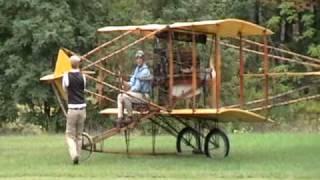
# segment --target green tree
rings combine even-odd
[[[94,0],[89,3],[83,0],[66,0],[68,1],[48,0],[43,1],[37,0],[14,0],[10,1],[0,0],[0,33],[1,41],[0,58],[2,62],[0,66],[0,85],[1,89],[0,108],[0,112],[1,121],[10,121],[16,119],[18,114],[18,109],[21,109],[20,119],[24,121],[41,125],[46,128],[48,128],[49,119],[54,113],[52,106],[57,107],[53,101],[53,95],[49,88],[40,84],[38,79],[43,75],[48,74],[54,66],[57,52],[60,47],[66,47],[80,53],[84,53],[93,47],[95,42],[95,30],[102,25],[107,15],[107,11],[103,8],[102,3],[98,0]]]

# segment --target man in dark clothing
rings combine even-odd
[[[66,142],[68,146],[68,150],[71,158],[74,164],[78,164],[79,162],[80,155],[82,143],[82,134],[84,127],[84,122],[86,118],[86,105],[84,95],[84,91],[86,84],[86,80],[84,75],[80,72],[79,67],[80,61],[80,57],[76,56],[71,56],[70,59],[72,68],[70,72],[64,74],[62,82],[63,88],[67,93],[68,101],[68,108],[66,128]]]

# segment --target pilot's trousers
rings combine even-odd
[[[118,112],[118,118],[123,118],[124,111],[124,107],[127,110],[128,116],[132,116],[132,103],[141,103],[141,100],[137,99],[138,98],[143,99],[145,99],[146,98],[144,94],[137,92],[128,91],[127,93],[131,95],[131,96],[128,95],[124,93],[119,94],[117,98]],[[138,97],[136,98],[133,97]]]

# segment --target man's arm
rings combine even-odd
[[[82,74],[84,83],[84,90],[86,87],[86,79],[85,74]]]
[[[141,72],[139,75],[138,79],[141,80],[151,80],[152,78],[151,74],[149,69],[145,69],[142,71]]]
[[[64,91],[66,92],[67,90],[68,85],[69,87],[69,82],[68,73],[66,73],[63,75],[62,82],[62,86]]]
[[[129,86],[133,86],[135,83],[135,78],[137,77],[135,77],[138,69],[136,68],[134,71],[133,75],[131,77],[129,82],[128,83]]]
[[[129,82],[127,82],[127,83],[128,86],[132,86],[134,83],[135,78],[134,80],[134,78],[136,77],[132,76],[131,77]]]
[[[130,91],[137,92],[139,92],[141,88],[141,85],[140,80],[136,80],[133,86],[131,86]]]
[[[216,72],[214,68],[212,68],[211,71],[211,78],[214,79],[216,78]]]

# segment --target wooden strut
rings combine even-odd
[[[277,77],[286,76],[290,77],[303,76],[319,76],[320,74],[320,72],[286,72],[282,73],[268,73],[269,77]],[[244,74],[245,77],[262,77],[265,75],[263,74]]]
[[[98,65],[99,64],[95,64],[94,66],[103,71],[107,73],[108,74],[115,76],[117,76],[117,74],[113,72],[112,71],[107,69],[103,67]],[[68,49],[64,48],[62,49],[69,53],[73,55],[77,55],[76,53]],[[83,57],[79,57],[83,60],[84,60],[89,63],[93,63],[93,62],[86,58],[82,56]]]
[[[278,48],[271,46],[268,45],[267,48],[269,48],[275,50],[295,56],[296,56],[318,63],[320,63],[320,59],[313,58],[296,53]],[[296,61],[289,58],[285,58],[280,56],[270,55],[271,54],[267,55],[271,58],[276,59],[292,62],[298,63],[299,64],[308,65],[316,68],[320,68],[320,64],[315,64],[304,62]],[[249,39],[243,39],[244,42],[249,43],[263,47],[263,44],[261,43],[256,42],[248,40]],[[237,49],[239,49],[239,47],[225,42],[221,42],[221,45]],[[263,53],[253,50],[245,48],[244,47],[244,51],[260,55],[263,55]],[[188,31],[186,31],[182,29],[178,30],[176,29],[173,31],[178,32],[191,33]],[[203,33],[197,32],[193,32],[197,34],[201,34]],[[209,39],[209,41],[214,41],[211,39]],[[236,37],[235,39],[237,39]]]
[[[243,108],[244,104],[244,61],[243,46],[243,42],[242,40],[243,38],[241,33],[239,34],[240,38],[240,43],[239,50],[240,50],[239,54],[240,58],[239,56],[240,64],[239,62],[240,68],[239,73],[239,77],[240,83],[239,81],[240,91],[240,107]]]
[[[318,59],[302,55],[291,51],[285,50],[271,46],[268,45],[267,48],[271,49],[285,53],[302,58],[307,59],[314,62],[319,63],[320,63],[320,59]],[[299,63],[302,64],[312,66],[318,68],[320,68],[320,64],[316,64],[300,62],[301,61],[295,61],[289,58],[285,58],[278,56],[270,55],[269,53],[269,57],[276,59],[282,60]],[[243,41],[247,43],[252,44],[263,47],[263,44],[258,42],[252,41],[247,39],[243,39]],[[222,45],[238,49],[239,47],[234,45],[228,44],[230,43],[221,42],[221,46]],[[259,55],[263,55],[263,53],[249,49],[246,49],[245,47],[244,51],[254,53]],[[178,32],[190,33],[191,32],[181,29],[176,29],[173,31]],[[202,34],[204,33],[197,32],[193,32],[196,34]],[[235,39],[237,39],[236,37]],[[210,39],[209,40],[210,42]]]
[[[310,100],[315,99],[320,97],[320,95],[315,95],[311,96],[300,98],[293,100],[280,103],[271,105],[268,105],[266,108],[265,106],[251,109],[247,111],[258,111],[263,110],[267,108],[268,109],[275,107],[286,105],[292,104],[295,103],[306,100]]]
[[[263,60],[264,64],[263,62],[264,70],[264,79],[265,77],[264,86],[265,90],[264,94],[265,98],[265,106],[266,108],[269,104],[268,95],[269,97],[269,75],[268,77],[269,69],[269,62],[268,53],[267,42],[267,38],[266,33],[263,37],[264,44],[263,48],[264,54]]]
[[[219,112],[220,104],[220,99],[221,81],[221,54],[220,41],[220,37],[217,33],[216,35],[215,44],[215,60],[216,78],[216,90],[215,94],[216,96],[215,98],[216,102],[215,106],[216,105],[217,112]]]
[[[316,68],[320,68],[320,65],[318,64],[314,64],[306,62],[302,62],[288,58],[283,57],[274,55],[268,54],[268,57],[271,58],[279,60],[286,61],[290,62],[304,65],[309,66]],[[263,57],[264,53],[262,52],[261,52],[245,48],[243,49],[246,53],[247,52],[255,54],[262,55]],[[230,44],[225,42],[221,42],[221,45],[232,48],[237,49],[239,49],[239,47],[235,45]]]
[[[284,93],[279,94],[272,96],[269,97],[269,100],[273,100],[278,99],[285,96],[292,94],[296,92],[298,92],[308,88],[312,87],[314,86],[309,85],[307,86],[306,86],[292,90],[288,91]],[[266,100],[264,99],[257,99],[259,100],[254,100],[246,103],[243,105],[250,105],[254,104],[261,103]],[[235,108],[240,107],[240,104],[236,104],[234,105],[226,106],[223,108]]]
[[[197,67],[196,58],[197,54],[196,53],[196,48],[195,35],[193,32],[192,37],[192,110],[193,114],[195,112],[196,104],[196,98],[195,94],[197,81],[196,75]]]
[[[320,63],[320,60],[318,59],[306,56],[296,53],[294,53],[294,52],[282,49],[271,46],[267,46],[268,49],[270,49],[281,52],[287,54],[294,56],[296,56],[307,60],[312,61],[316,63]],[[249,44],[252,44],[258,46],[263,47],[263,44],[262,44],[258,42],[252,41],[247,39],[243,39],[243,41]]]
[[[85,76],[90,79],[96,82],[106,86],[112,89],[114,89],[129,96],[147,104],[155,107],[161,110],[167,111],[169,110],[164,107],[160,106],[154,103],[148,101],[142,98],[135,97],[131,95],[127,92],[114,86],[107,83],[99,80],[91,76],[86,74]]]
[[[215,102],[216,92],[215,88],[216,84],[216,76],[215,78],[211,78],[211,104],[210,104],[213,109],[215,106]],[[215,41],[212,41],[211,44],[212,44],[211,47],[211,52],[209,60],[210,61],[209,64],[211,69],[215,71],[215,64],[214,60],[215,58],[213,53],[215,48]],[[214,39],[214,36],[211,38]]]
[[[109,129],[103,132],[99,135],[94,136],[92,139],[93,139],[93,143],[95,144],[104,140],[113,136],[114,135],[120,133],[118,132],[122,132],[130,128],[132,128],[133,127],[129,125],[129,126],[124,127],[120,129],[116,128]],[[139,123],[143,123],[144,121],[149,120],[147,119],[155,115],[158,112],[151,112],[153,113],[146,114],[139,119]]]
[[[139,39],[131,43],[124,47],[119,49],[112,53],[102,58],[97,60],[97,61],[91,63],[83,68],[82,69],[84,70],[89,68],[94,65],[107,60],[113,56],[120,53],[121,52],[127,49],[136,44],[141,43],[139,42],[143,41],[149,37],[154,35],[159,32],[165,30],[163,29],[167,29],[167,27],[164,27],[164,28],[154,31]]]
[[[58,92],[54,83],[55,82],[51,82],[51,85],[55,95],[58,101],[59,105],[62,110],[64,115],[65,115],[66,118],[67,116],[67,112],[63,104]]]
[[[84,58],[85,58],[89,56],[103,48],[111,44],[120,39],[133,32],[133,30],[129,30],[131,31],[128,31],[122,34],[111,40],[107,42],[106,42],[90,51],[81,57]]]
[[[169,31],[168,34],[168,44],[169,60],[169,106],[171,110],[173,103],[172,91],[173,92],[174,79],[173,77],[174,73],[174,69],[173,56],[173,46],[172,33],[173,35],[172,31]]]
[[[116,101],[106,96],[101,95],[94,92],[90,91],[86,89],[84,91],[87,93],[94,95],[98,97],[100,97],[106,100],[110,101],[114,103],[116,103]]]

